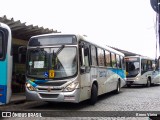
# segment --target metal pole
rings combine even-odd
[[[158,44],[159,48],[159,57],[160,55],[160,0],[158,0],[158,34],[159,32],[158,36],[158,40],[159,46]]]
[[[158,37],[158,42],[159,46],[158,44],[159,48],[159,57],[160,55],[160,0],[158,0],[158,34],[159,32]]]

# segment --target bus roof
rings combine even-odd
[[[10,27],[6,24],[0,22],[0,27],[7,29],[10,33],[11,30]]]
[[[109,47],[106,45],[98,44],[88,40],[88,36],[87,38],[86,35],[74,34],[60,33],[52,33],[48,34],[45,34],[33,36],[30,38],[41,37],[47,36],[58,35],[75,35],[78,39],[79,41],[81,39],[96,46],[107,50],[111,52],[115,53],[119,55],[124,56],[124,54],[114,49]]]

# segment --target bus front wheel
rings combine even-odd
[[[131,88],[131,84],[127,84],[128,89],[130,86]]]
[[[97,100],[98,90],[96,85],[94,84],[93,84],[91,89],[91,93],[90,104],[93,105],[95,104]]]
[[[116,88],[115,92],[117,95],[120,91],[121,85],[119,79],[117,83],[117,88]]]
[[[146,86],[149,87],[151,86],[151,80],[148,78]]]

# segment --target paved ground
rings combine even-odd
[[[141,86],[134,86],[130,88],[122,88],[120,94],[107,93],[107,94],[100,96],[98,102],[94,105],[89,105],[87,100],[79,104],[65,103],[55,103],[49,104],[46,102],[28,101],[23,103],[19,103],[11,104],[6,106],[0,107],[0,111],[14,111],[21,112],[24,116],[26,113],[24,112],[32,112],[37,113],[37,116],[40,115],[48,117],[50,116],[54,117],[54,118],[58,116],[58,119],[62,120],[65,119],[74,119],[78,120],[81,119],[85,120],[88,119],[92,120],[97,119],[101,119],[107,120],[105,119],[111,120],[109,119],[120,120],[137,120],[141,119],[144,120],[148,120],[148,115],[155,116],[160,113],[160,86],[156,85],[149,88]],[[114,118],[114,116],[119,116],[119,118]],[[45,119],[43,116],[41,119]],[[18,120],[18,118],[14,118],[16,119],[14,120]],[[46,118],[49,119],[54,119],[52,118]],[[40,119],[38,118],[33,118],[36,119]],[[24,118],[22,119],[26,119],[28,118]],[[136,118],[134,117],[137,116]]]

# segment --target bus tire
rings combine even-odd
[[[151,86],[151,81],[148,77],[146,86],[149,87]]]
[[[91,93],[90,104],[93,105],[95,104],[97,100],[98,90],[96,85],[94,83],[92,86]]]
[[[120,88],[121,85],[119,79],[117,83],[117,88],[116,88],[115,92],[117,95],[120,91],[121,86]]]
[[[131,88],[131,84],[127,84],[128,89],[130,86]]]

